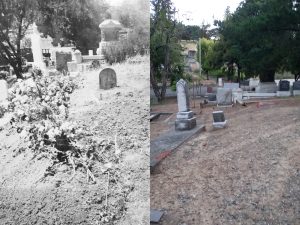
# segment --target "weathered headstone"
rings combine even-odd
[[[176,87],[177,95],[178,111],[180,112],[184,112],[189,111],[189,91],[187,82],[182,79],[181,79],[177,82]]]
[[[224,128],[226,126],[227,122],[227,120],[225,120],[224,112],[222,111],[214,111],[213,114],[213,127],[218,128]]]
[[[110,89],[117,86],[117,82],[116,73],[113,69],[109,68],[106,68],[101,71],[99,75],[99,83],[100,89],[104,89],[105,90]]]
[[[223,79],[222,78],[218,78],[218,86],[221,87],[223,86]]]
[[[74,55],[76,64],[77,63],[78,64],[82,62],[82,55],[80,51],[79,50],[75,50]]]
[[[289,91],[290,89],[290,85],[289,81],[285,80],[280,80],[279,83],[279,91]]]
[[[300,81],[295,81],[293,84],[293,90],[300,90]]]
[[[295,81],[293,84],[293,95],[295,96],[299,96],[300,94],[300,81]]]
[[[291,96],[290,87],[290,82],[287,80],[280,80],[278,86],[278,91],[276,93],[277,96],[280,97],[284,97]]]
[[[216,94],[212,93],[210,93],[206,96],[208,96],[208,101],[216,101]]]
[[[56,52],[56,69],[59,71],[68,70],[67,62],[71,62],[72,60],[72,55],[71,53],[63,52]]]
[[[220,105],[231,105],[232,103],[232,91],[231,89],[223,88],[218,88],[217,91],[217,104]]]
[[[89,50],[89,56],[93,56],[93,50]]]
[[[8,96],[8,89],[6,80],[0,80],[0,102],[5,101],[7,100]]]
[[[189,90],[187,82],[182,79],[180,79],[177,83],[176,85],[177,95],[178,111],[177,116],[175,123],[175,129],[178,130],[188,130],[193,129],[196,125],[196,117],[195,119],[194,114],[191,110],[190,112],[189,99]]]

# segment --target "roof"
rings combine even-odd
[[[107,28],[121,28],[119,29],[123,28],[123,27],[119,21],[110,19],[106,19],[108,20],[105,20],[99,25],[100,29]]]

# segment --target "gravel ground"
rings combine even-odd
[[[197,113],[197,119],[206,125],[206,131],[199,134],[180,147],[171,155],[162,161],[151,175],[151,208],[164,210],[165,214],[160,224],[166,225],[233,224],[300,224],[300,154],[299,150],[300,140],[300,98],[289,98],[287,99],[274,99],[258,104],[250,104],[246,107],[238,106],[231,108],[222,108],[229,123],[227,129],[214,130],[211,125],[213,107],[203,108],[201,114],[199,108],[192,109]],[[159,135],[159,131],[171,126],[174,116],[167,122],[161,122],[151,123],[151,138]],[[152,106],[152,111],[176,112],[176,101],[170,99],[165,104]]]

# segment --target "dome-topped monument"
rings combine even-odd
[[[123,27],[119,21],[111,19],[105,19],[99,26],[99,27],[101,31],[101,40],[99,44],[99,48],[97,50],[97,54],[99,55],[103,55],[103,52],[109,45],[119,41],[120,39],[120,32],[123,28]]]

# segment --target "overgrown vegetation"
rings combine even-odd
[[[75,174],[77,167],[84,167],[87,174],[87,179],[91,179],[95,181],[91,168],[95,160],[101,160],[101,151],[103,151],[111,144],[104,140],[96,140],[91,130],[86,126],[75,121],[68,120],[69,114],[70,99],[69,95],[78,87],[78,81],[69,79],[71,77],[62,75],[56,76],[45,76],[38,70],[34,70],[31,74],[27,75],[26,79],[17,81],[9,91],[9,110],[14,113],[11,122],[12,126],[20,135],[26,144],[26,146],[18,151],[32,150],[36,158],[46,157],[54,163],[48,172],[53,170],[57,164],[61,163],[69,165],[73,170],[72,179]]]

